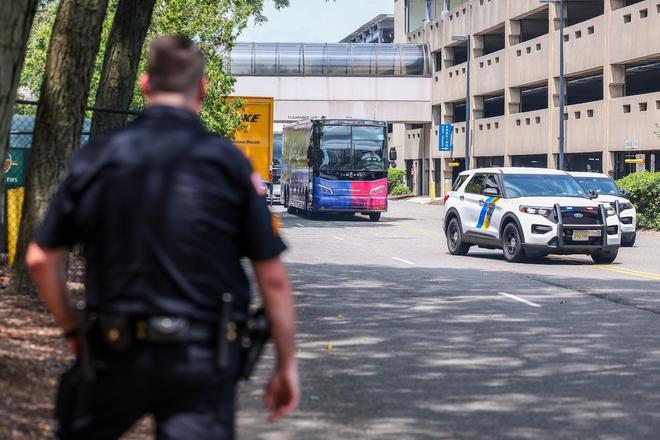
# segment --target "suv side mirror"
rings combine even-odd
[[[493,187],[486,187],[483,192],[484,195],[489,196],[499,196],[499,192],[497,188]]]
[[[631,192],[627,190],[623,189],[620,189],[621,196],[625,198],[630,198],[631,194]]]
[[[397,154],[395,146],[389,149],[389,160],[392,162],[397,160]]]

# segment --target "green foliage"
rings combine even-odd
[[[392,188],[390,194],[394,196],[407,195],[411,195],[412,193],[408,187],[404,184],[399,184]]]
[[[631,192],[630,200],[635,206],[637,210],[637,223],[639,227],[644,228],[660,230],[660,172],[637,172],[620,179],[616,182],[619,187]]]
[[[388,189],[391,194],[394,188],[400,185],[405,185],[405,180],[406,174],[405,170],[394,168],[388,168]]]
[[[240,100],[229,101],[225,98],[232,93],[235,79],[224,71],[224,66],[228,61],[227,56],[241,32],[245,29],[252,19],[257,25],[268,20],[262,13],[265,0],[159,0],[156,4],[139,71],[144,71],[144,60],[149,41],[156,36],[166,34],[180,34],[189,36],[199,44],[207,57],[207,74],[209,81],[209,87],[201,118],[211,131],[232,137],[234,132],[242,123],[239,111],[243,104]],[[34,21],[19,89],[21,98],[36,99],[39,95],[50,37],[59,1],[49,0],[42,3]],[[107,17],[104,22],[101,49],[98,55],[89,95],[90,99],[89,105],[93,105],[101,74],[105,48],[117,5],[119,0],[110,0]],[[136,83],[133,102],[130,107],[135,110],[143,107],[143,100]],[[277,8],[287,7],[290,0],[272,0]]]

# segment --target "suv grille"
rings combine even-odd
[[[563,207],[561,209],[563,224],[568,225],[597,225],[602,224],[600,221],[600,209],[574,208],[570,209]]]

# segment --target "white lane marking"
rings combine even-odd
[[[409,265],[413,265],[416,264],[412,262],[398,257],[391,257],[396,260],[404,263]]]
[[[300,227],[304,227],[304,225],[299,223],[296,223],[296,225]]]
[[[541,305],[532,302],[519,297],[505,292],[498,292],[498,294],[506,297],[526,304],[533,307],[541,307]]]
[[[344,238],[342,238],[338,236],[334,236],[334,238],[338,239],[336,240],[344,241]]]

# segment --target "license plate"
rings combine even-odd
[[[581,231],[575,230],[577,231],[573,231],[572,238],[573,241],[589,241],[590,231],[586,230],[579,230]]]

